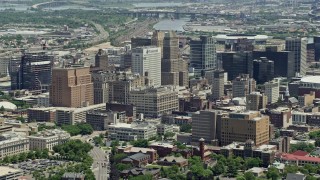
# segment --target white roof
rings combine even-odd
[[[217,39],[221,39],[219,40],[223,39],[228,40],[240,39],[247,38],[245,39],[260,40],[267,40],[268,38],[268,36],[266,35],[247,35],[245,34],[241,35],[243,34],[235,35],[231,35],[221,34],[214,37]]]
[[[301,80],[301,82],[306,83],[311,83],[320,84],[320,76],[306,76],[308,77],[303,77]]]
[[[19,169],[9,168],[11,167],[5,166],[0,166],[0,177],[13,173],[21,172],[21,170]]]
[[[14,104],[10,102],[5,101],[1,101],[3,102],[0,102],[0,107],[2,107],[2,106],[7,110],[16,110],[17,108],[18,107]]]

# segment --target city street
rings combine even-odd
[[[96,147],[94,146],[92,150],[89,153],[93,159],[94,161],[92,166],[93,166],[92,170],[95,176],[96,180],[105,180],[109,179],[109,161],[108,156],[106,159],[107,154],[102,150],[98,147]]]

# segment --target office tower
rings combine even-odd
[[[246,97],[246,110],[259,111],[261,109],[262,109],[266,108],[267,102],[267,96],[263,94],[262,94],[259,92],[253,92],[249,94]]]
[[[236,39],[228,41],[226,45],[225,46],[225,51],[253,51],[254,49],[253,41],[249,39],[245,38],[240,38],[242,39]]]
[[[256,83],[254,79],[250,78],[248,74],[240,74],[239,76],[232,81],[232,89],[233,97],[247,97],[245,96],[249,94],[254,91],[255,91],[256,85]]]
[[[213,76],[212,93],[212,98],[215,99],[219,99],[224,96],[224,79],[225,81],[224,77],[225,73],[223,70],[217,70],[213,72]]]
[[[161,64],[161,80],[162,80],[161,84],[164,85],[184,86],[188,86],[187,80],[188,72],[188,66],[187,62],[179,58],[179,39],[176,34],[172,31],[168,31],[170,32],[166,32],[164,37],[163,44],[163,53]]]
[[[110,77],[105,73],[101,71],[102,72],[94,72],[90,75],[92,75],[93,88],[94,100],[94,104],[96,104],[107,103],[109,100],[109,89],[108,82],[110,81]]]
[[[18,78],[17,89],[28,89],[28,90],[40,93],[48,90],[49,86],[51,83],[51,78],[53,63],[53,59],[54,57],[46,52],[42,51],[40,52],[28,52],[23,54],[21,58],[20,69],[19,67]]]
[[[17,57],[12,57],[9,63],[9,73],[11,81],[11,90],[14,90],[19,89],[20,85],[19,81],[20,79],[20,75],[19,71],[20,69],[21,59],[15,58]]]
[[[294,67],[294,52],[288,51],[276,51],[278,50],[274,47],[269,47],[271,46],[267,47],[266,46],[266,51],[253,51],[253,58],[256,59],[260,58],[261,57],[265,57],[269,60],[272,60],[274,63],[274,77],[286,77],[290,78],[295,76]]]
[[[156,118],[160,117],[165,114],[171,114],[173,110],[174,111],[178,111],[179,107],[178,102],[178,93],[169,87],[160,87],[156,88],[150,87],[152,88],[147,88],[139,90],[140,89],[130,91],[129,102],[135,106],[136,106],[136,109],[137,113],[142,113],[147,117],[151,117]]]
[[[120,59],[120,66],[122,70],[129,70],[127,69],[131,68],[132,64],[132,53],[130,52],[128,52],[124,54],[121,54]]]
[[[147,37],[134,37],[132,38],[131,39],[131,48],[133,49],[138,47],[147,46],[151,46],[151,38]]]
[[[199,111],[193,114],[192,115],[192,141],[197,141],[202,138],[205,139],[206,142],[211,143],[211,142],[216,140],[217,138],[217,116],[222,112],[218,111]]]
[[[294,62],[295,66],[294,67],[295,73],[298,73],[302,75],[305,75],[307,66],[307,38],[286,38],[285,49],[287,51],[293,51],[294,53]]]
[[[248,140],[254,141],[255,145],[258,146],[269,142],[269,117],[262,115],[257,111],[248,111],[244,112],[239,112],[229,113],[229,115],[223,116],[221,119],[221,145],[224,146],[234,142],[245,142]]]
[[[106,71],[107,71],[109,66],[108,62],[109,64],[108,59],[108,54],[105,50],[99,49],[99,50],[95,57],[95,67],[99,69],[99,70]]]
[[[264,84],[265,92],[265,94],[268,98],[268,103],[276,103],[279,99],[279,81],[278,79],[274,79],[274,80],[267,82]]]
[[[9,56],[3,56],[5,57],[0,57],[0,76],[8,76],[9,74],[9,68],[11,57]]]
[[[315,44],[312,42],[308,43],[307,44],[307,54],[306,52],[307,56],[306,61],[307,63],[314,62],[315,60]]]
[[[318,37],[314,37],[314,47],[315,57],[315,61],[320,61],[320,36],[316,36]]]
[[[160,47],[155,47],[148,46],[144,47],[138,47],[132,50],[132,72],[140,74],[141,76],[145,76],[152,81],[154,86],[160,86],[161,84],[161,51]]]
[[[257,82],[257,84],[262,84],[273,79],[274,75],[274,62],[271,60],[266,59],[268,58],[262,57],[258,59],[255,59],[253,62],[253,77]]]
[[[161,49],[161,53],[162,51],[163,52],[163,44],[165,33],[162,31],[156,30],[155,32],[154,30],[151,40],[151,45],[153,46],[160,47]],[[162,59],[163,54],[163,53],[162,52],[161,56]]]
[[[253,61],[252,52],[245,51],[241,52],[236,52],[232,51],[234,52],[225,52],[219,53],[219,60],[221,60],[222,64],[222,69],[224,69],[228,74],[228,80],[231,81],[237,77],[240,75],[238,74],[249,74],[250,77],[252,77],[252,65]]]
[[[190,64],[192,68],[194,68],[196,77],[197,76],[204,76],[204,72],[206,71],[215,69],[217,65],[217,59],[215,41],[213,37],[205,36],[200,36],[200,39],[194,39],[190,41]]]
[[[52,78],[52,84],[50,90],[50,102],[53,106],[70,107],[82,107],[95,104],[94,103],[93,85],[92,81],[89,67],[70,67],[66,68],[61,68],[53,69]]]

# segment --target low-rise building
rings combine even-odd
[[[53,107],[50,107],[46,108],[30,108],[27,110],[28,118],[28,122],[31,122],[35,120],[35,121],[40,122],[53,122],[55,121],[55,117],[56,109]]]
[[[7,133],[3,133],[0,137],[0,159],[2,159],[8,156],[16,155],[24,152],[28,152],[29,150],[29,139],[25,137],[23,137],[16,133],[10,132],[12,133],[8,132]],[[1,170],[0,172],[1,174]]]
[[[147,165],[150,158],[150,156],[148,154],[138,153],[130,156],[129,156],[121,161],[123,163],[127,164],[131,164],[136,167],[140,167],[146,165]]]
[[[157,158],[157,151],[151,148],[144,148],[129,146],[125,146],[127,147],[118,147],[117,151],[119,152],[117,153],[124,153],[128,155],[133,155],[139,153],[148,154],[150,158],[149,158],[148,162],[150,163],[154,162]]]
[[[173,132],[173,125],[162,124],[158,124],[157,126],[156,124],[157,129],[157,133],[161,135],[163,135],[169,132]]]
[[[52,151],[54,146],[61,144],[62,144],[68,141],[70,137],[70,134],[65,131],[59,129],[55,129],[53,130],[45,130],[37,133],[37,134],[29,136],[30,144],[30,150],[41,149],[39,150],[45,149],[49,149],[47,150]]]
[[[120,122],[124,123],[126,119],[126,113],[124,112],[117,112],[105,110],[95,110],[87,112],[86,117],[86,122],[92,126],[94,130],[106,130],[108,125],[111,124],[115,124]]]
[[[23,176],[23,171],[21,169],[17,169],[5,166],[0,166],[0,180],[16,180],[20,177]]]
[[[83,180],[85,179],[85,175],[81,173],[77,173],[67,172],[65,173],[64,173],[61,179],[62,180]]]
[[[180,157],[171,156],[167,156],[162,158],[157,161],[157,164],[163,166],[173,166],[175,165],[179,167],[184,167],[188,165],[188,160],[180,156]]]
[[[283,107],[279,107],[275,109],[270,110],[268,114],[270,119],[270,123],[274,125],[275,127],[280,128],[286,128],[291,125],[292,125],[292,121],[291,108]]]
[[[113,124],[108,125],[107,130],[109,133],[109,138],[113,140],[130,141],[140,139],[148,139],[157,135],[157,127],[154,125],[150,123],[143,121],[135,121],[130,124],[123,123],[119,123]]]

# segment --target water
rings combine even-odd
[[[167,20],[162,20],[156,24],[155,24],[153,28],[156,30],[162,30],[166,31],[170,30],[175,31],[182,31],[182,32],[184,31],[183,27],[188,21],[188,19],[175,19],[177,20],[165,19]]]
[[[136,3],[132,5],[138,8],[142,8],[157,7],[170,7],[177,6],[181,6],[184,4],[182,3],[171,3],[167,2],[169,3]]]

